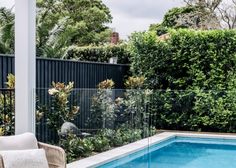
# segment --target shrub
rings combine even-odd
[[[111,57],[117,57],[118,59],[118,63],[123,64],[129,64],[129,58],[130,56],[128,50],[127,52],[127,48],[126,44],[122,44],[118,45],[113,45],[101,46],[97,47],[95,46],[81,47],[73,46],[68,49],[65,59],[72,59],[82,61],[105,62],[108,62]]]
[[[120,129],[116,130],[116,131],[113,136],[111,142],[112,146],[116,147],[124,145],[125,143],[123,139],[121,130]]]
[[[127,123],[126,122],[128,128],[133,129],[139,129],[144,130],[148,128],[150,123],[149,122],[149,118],[150,116],[147,110],[147,106],[150,101],[150,98],[152,94],[152,90],[143,90],[145,81],[145,79],[142,75],[141,77],[130,77],[126,80],[125,85],[127,88],[123,102],[125,108],[124,113],[126,117]]]
[[[91,115],[91,116],[88,121],[88,123],[93,124],[91,125],[96,126],[96,129],[107,128],[113,128],[114,126],[114,122],[116,118],[115,109],[116,111],[116,105],[113,99],[113,93],[112,89],[114,86],[114,82],[111,80],[106,80],[100,83],[99,83],[97,92],[96,93],[92,98]]]
[[[127,128],[129,127],[125,124],[123,124],[123,125],[115,130],[107,129],[103,129],[99,131],[98,132],[94,138],[93,143],[95,147],[96,145],[97,150],[96,149],[94,149],[99,152],[107,150],[111,147],[115,147],[124,145],[142,139],[142,135],[143,131],[141,129]],[[99,148],[101,150],[98,150]]]
[[[0,112],[1,110],[0,117],[0,135],[13,135],[15,132],[15,91],[14,93],[15,85],[15,76],[12,74],[8,74],[7,78],[6,87],[8,90],[1,94],[0,95]],[[37,120],[36,124],[38,124],[44,114],[38,109],[41,109],[41,107],[37,107],[36,120]]]
[[[235,74],[236,62],[236,52],[235,48],[236,42],[236,30],[230,30],[198,31],[181,29],[169,31],[169,37],[164,40],[160,40],[154,32],[139,33],[135,33],[131,38],[129,49],[131,53],[131,59],[132,63],[131,68],[133,75],[145,77],[144,86],[149,89],[154,89],[152,104],[152,108],[149,113],[155,113],[155,120],[153,120],[158,128],[209,131],[218,131],[235,132],[236,128],[236,124],[235,117],[236,113],[235,109],[236,105],[235,98],[236,78]]]
[[[235,67],[235,56],[236,52],[235,48],[236,40],[236,31],[225,30],[203,31],[186,30],[180,29],[182,30],[173,30],[169,32],[169,37],[166,41],[159,40],[155,33],[150,32],[142,33],[137,33],[132,36],[130,46],[129,48],[132,55],[131,59],[132,61],[132,65],[131,69],[134,75],[140,76],[141,75],[147,79],[146,82],[148,88],[163,89],[170,89],[179,90],[194,89],[195,86],[205,90],[213,89],[218,90],[227,89],[228,82],[232,78]]]
[[[124,144],[128,144],[132,142],[134,142],[138,140],[142,139],[142,130],[140,129],[133,129],[121,128],[116,131],[121,133],[121,135],[123,143]]]
[[[53,87],[52,88],[48,90],[49,95],[51,95],[52,99],[52,103],[48,112],[47,111],[48,123],[53,129],[59,131],[63,123],[67,121],[68,122],[73,121],[76,116],[77,116],[79,111],[79,107],[74,105],[72,109],[70,109],[69,104],[69,100],[68,100],[70,95],[73,90],[73,86],[74,84],[75,83],[71,82],[67,85],[66,85],[63,83],[54,83],[53,81],[52,85]]]
[[[177,7],[170,10],[165,14],[163,21],[162,26],[170,28],[193,28],[194,24],[196,24],[193,16],[195,15],[199,15],[199,11],[198,7],[194,6],[195,7],[187,6],[185,7]],[[185,15],[190,15],[189,17],[185,18]],[[203,20],[199,20],[200,23]],[[184,18],[182,22],[181,19],[183,18]],[[190,17],[191,16],[193,17]]]
[[[94,149],[93,143],[92,145],[92,140],[89,138],[82,139],[77,137],[75,135],[71,135],[66,138],[68,139],[60,139],[59,145],[66,151],[67,155],[67,161],[70,162],[74,161],[75,160],[80,158],[81,157],[85,157],[90,156]]]
[[[15,87],[15,77],[12,73],[7,76],[7,80],[6,85],[8,90],[9,89],[10,90],[2,94],[0,94],[0,112],[1,110],[0,117],[0,135],[13,135],[15,130],[14,128],[15,124],[15,95],[13,91],[13,90]]]
[[[110,147],[110,141],[106,136],[102,136],[98,134],[99,135],[94,136],[92,139],[92,143],[94,147],[94,151],[98,152],[102,152],[110,149],[111,145]]]

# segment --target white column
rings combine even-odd
[[[36,0],[15,0],[15,73],[16,77],[15,96],[15,111],[16,109],[15,124],[16,134],[20,134],[26,132],[35,132],[35,98],[34,94],[35,84],[35,77],[36,47],[36,15]]]

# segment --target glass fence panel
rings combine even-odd
[[[15,110],[15,97],[14,90],[12,89],[1,89],[0,87],[0,135],[13,135],[15,130],[14,128],[15,124],[15,116],[14,118]]]
[[[150,160],[156,160],[153,147],[157,142],[157,136],[164,131],[168,130],[175,131],[193,131],[216,132],[235,132],[236,128],[236,91],[221,91],[189,90],[182,91],[172,90],[152,90],[132,89],[128,90],[104,89],[79,89],[59,90],[55,89],[36,89],[37,101],[37,138],[41,141],[58,145],[64,148],[67,152],[69,162],[129,144],[135,144],[138,150],[143,149],[147,151],[132,155],[133,161],[125,163],[128,166],[137,161],[146,166],[152,164]],[[126,146],[127,150],[131,146]]]
[[[119,90],[113,89],[75,89],[70,85],[57,84],[55,87],[46,89],[36,89],[34,92],[36,99],[36,134],[39,141],[54,144],[63,147],[67,153],[67,157],[69,162],[83,158],[119,147],[125,146],[126,149],[130,149],[135,146],[134,151],[144,149],[144,151],[135,155],[130,156],[129,162],[121,162],[128,166],[136,162],[141,162],[144,166],[152,164],[151,160],[157,160],[153,146],[157,143],[157,138],[161,132],[168,130],[175,131],[191,131],[236,133],[236,91],[232,90],[228,91],[197,90],[163,90],[123,89]],[[0,135],[10,135],[14,134],[15,112],[15,96],[14,89],[0,89]]]
[[[36,89],[37,101],[36,118],[37,122],[36,127],[36,132],[37,138],[41,141],[48,143],[56,144],[71,152],[73,147],[74,150],[78,150],[81,146],[89,149],[82,149],[82,151],[76,151],[75,152],[78,157],[86,157],[94,152],[98,153],[104,151],[117,147],[129,144],[148,137],[151,135],[150,131],[150,117],[148,110],[151,98],[149,93],[147,91],[139,90],[125,90],[103,89],[75,89],[68,91],[65,89],[61,90],[55,89]],[[71,160],[76,159],[72,156],[67,159]],[[74,142],[76,146],[69,146]],[[146,139],[146,145],[148,145],[148,139]],[[155,130],[152,126],[153,135]],[[72,151],[71,155],[75,155]]]

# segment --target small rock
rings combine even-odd
[[[77,126],[74,124],[70,122],[66,122],[61,126],[61,130],[59,134],[62,136],[65,136],[71,134],[77,135],[81,133],[80,132]]]

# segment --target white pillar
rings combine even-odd
[[[20,134],[26,132],[35,132],[35,98],[34,94],[35,84],[35,73],[36,51],[36,7],[36,0],[15,0],[15,73],[16,77],[15,96],[15,108],[16,112],[15,121],[15,133]]]

